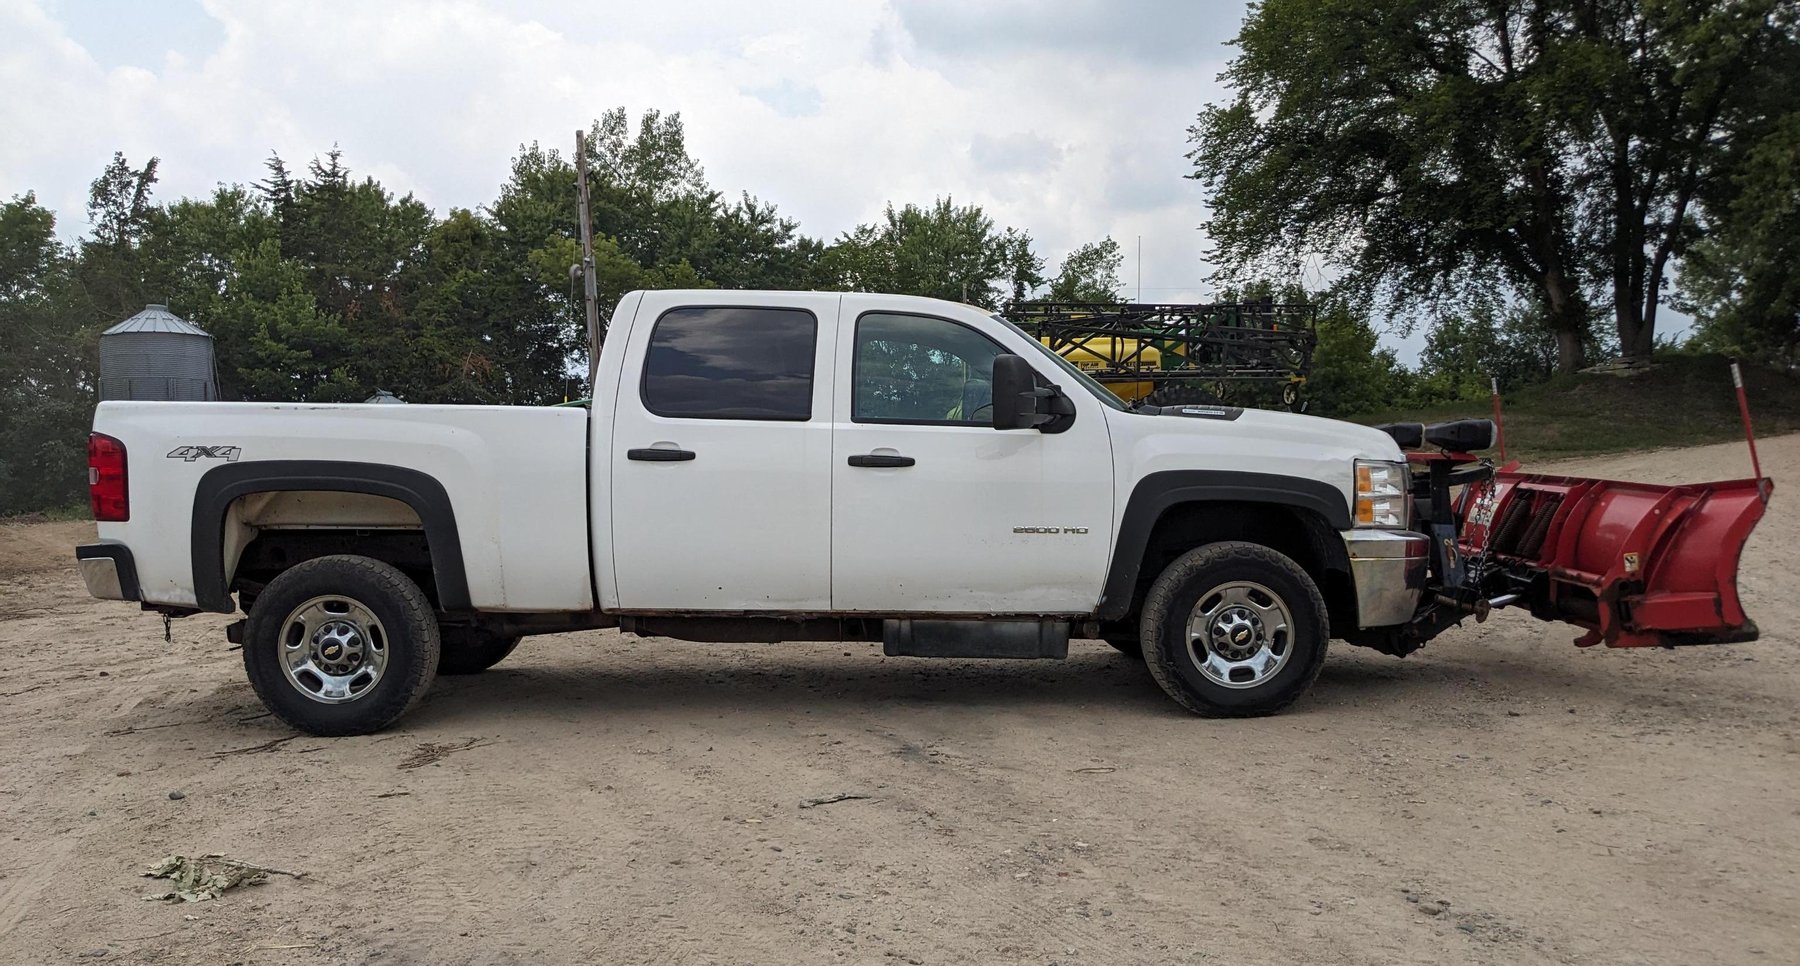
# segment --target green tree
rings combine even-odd
[[[1317,324],[1318,342],[1305,392],[1309,412],[1330,417],[1350,417],[1388,409],[1412,401],[1412,374],[1399,362],[1393,350],[1380,347],[1378,337],[1365,307],[1353,299],[1340,296],[1321,299]]]
[[[1027,231],[1009,227],[1002,232],[997,244],[1002,274],[1000,284],[1006,290],[1011,301],[1017,302],[1029,298],[1034,290],[1044,285],[1047,281],[1043,273],[1044,263],[1041,257],[1036,255],[1032,247],[1033,239]]]
[[[1062,262],[1057,275],[1049,283],[1048,298],[1055,301],[1090,302],[1106,303],[1118,301],[1122,285],[1118,273],[1122,260],[1121,248],[1112,238],[1106,237],[1100,241],[1084,244],[1073,251]]]
[[[825,251],[822,270],[832,285],[852,290],[918,295],[995,307],[1007,297],[1022,298],[1043,282],[1041,259],[1032,252],[1030,235],[1014,229],[996,230],[993,220],[977,205],[957,206],[949,197],[937,199],[929,209],[910,204],[896,210],[890,202],[880,223],[859,226],[843,235]]]
[[[1714,3],[1638,0],[1632,3],[1564,2],[1556,6],[1567,18],[1561,39],[1570,97],[1581,96],[1582,111],[1576,114],[1581,197],[1597,263],[1604,263],[1620,349],[1627,358],[1648,358],[1654,346],[1657,308],[1665,299],[1666,270],[1703,234],[1702,204],[1718,195],[1744,154],[1755,156],[1777,113],[1793,113],[1793,102],[1768,97],[1771,86],[1784,87],[1792,97],[1800,70],[1800,9],[1790,0],[1730,0]]]
[[[1486,399],[1496,378],[1506,390],[1548,379],[1555,371],[1556,346],[1553,338],[1540,321],[1522,307],[1505,307],[1481,300],[1465,311],[1446,314],[1434,321],[1419,359],[1420,392],[1439,400]]]
[[[227,398],[324,402],[361,402],[374,388],[358,381],[353,373],[357,349],[341,318],[321,310],[309,287],[304,266],[284,256],[273,238],[260,242],[254,249],[235,253],[233,270],[218,299],[193,317],[214,335],[222,394]]]
[[[97,319],[119,319],[142,308],[151,293],[145,289],[144,267],[139,258],[139,247],[155,221],[157,210],[151,199],[157,178],[158,160],[153,158],[140,168],[132,168],[123,154],[117,152],[102,174],[91,183],[87,212],[94,231],[79,243],[75,270],[86,307]]]
[[[88,214],[93,227],[92,243],[98,245],[129,245],[139,241],[154,212],[151,196],[157,179],[158,159],[152,157],[142,168],[132,169],[122,152],[115,152],[112,160],[99,177],[91,184]]]
[[[1723,174],[1724,145],[1758,130],[1756,79],[1794,58],[1793,5],[1777,0],[1695,4],[1650,0],[1525,0],[1498,4],[1484,0],[1267,0],[1251,10],[1224,78],[1236,93],[1228,104],[1209,106],[1191,131],[1196,174],[1213,192],[1210,230],[1226,275],[1292,273],[1306,256],[1319,256],[1348,272],[1348,284],[1405,305],[1444,305],[1500,282],[1532,302],[1558,339],[1560,369],[1581,365],[1594,292],[1610,302],[1621,349],[1633,357],[1650,351],[1665,269],[1697,236],[1697,203]]]
[[[34,195],[29,192],[0,205],[0,415],[0,515],[79,503],[84,492],[85,440],[95,392],[94,372],[90,362],[93,331],[75,295],[73,255],[56,238],[54,214],[38,204]]]
[[[578,260],[575,166],[554,151],[523,147],[495,201],[481,210],[452,210],[440,218],[411,195],[396,196],[372,178],[356,178],[336,147],[295,172],[277,155],[267,159],[263,181],[158,205],[153,197],[158,162],[136,166],[117,154],[92,185],[88,213],[95,228],[72,251],[56,242],[53,216],[27,194],[0,210],[0,507],[29,510],[79,497],[82,440],[94,400],[96,334],[151,301],[164,302],[214,335],[222,395],[255,400],[356,401],[383,387],[415,402],[544,403],[565,399],[585,350],[579,300],[568,271]],[[746,194],[728,204],[706,184],[702,167],[687,151],[680,115],[648,111],[634,124],[617,108],[594,122],[590,147],[599,288],[606,312],[631,289],[669,287],[816,288],[828,283],[820,268],[825,246],[767,203]],[[999,235],[1001,278],[1036,285],[1028,236]]]
[[[55,214],[38,204],[34,193],[27,192],[0,206],[0,303],[13,308],[36,302],[45,297],[53,271],[61,265],[67,254],[55,236]]]
[[[1781,90],[1792,107],[1768,135],[1744,151],[1720,207],[1714,233],[1687,253],[1680,275],[1685,307],[1697,317],[1699,346],[1792,366],[1800,359],[1800,82]]]

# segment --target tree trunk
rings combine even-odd
[[[1631,359],[1635,332],[1641,326],[1640,305],[1636,295],[1636,281],[1640,276],[1642,216],[1634,200],[1635,185],[1629,151],[1629,139],[1615,130],[1611,177],[1613,194],[1612,271],[1611,285],[1615,328],[1619,337],[1622,358]]]
[[[1577,371],[1583,366],[1583,347],[1579,332],[1566,329],[1558,329],[1555,333],[1558,354],[1557,371],[1561,374],[1569,374]]]
[[[1654,346],[1654,324],[1640,317],[1640,313],[1635,306],[1628,315],[1623,309],[1618,314],[1618,330],[1621,358],[1629,362],[1649,362]]]
[[[1557,369],[1559,373],[1568,374],[1578,371],[1584,364],[1584,348],[1583,339],[1587,314],[1585,302],[1559,269],[1551,269],[1541,278],[1548,324],[1555,334],[1558,350]]]

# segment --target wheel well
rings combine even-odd
[[[1322,517],[1308,509],[1280,504],[1245,501],[1206,501],[1177,504],[1163,511],[1151,529],[1139,566],[1126,626],[1134,627],[1150,586],[1168,565],[1184,554],[1202,545],[1226,541],[1241,541],[1267,547],[1293,559],[1315,580],[1325,600],[1332,627],[1340,632],[1357,627],[1354,588],[1342,539]]]
[[[246,612],[266,584],[284,571],[307,560],[341,554],[355,555],[374,559],[393,565],[421,588],[435,608],[439,607],[428,539],[422,530],[318,529],[269,529],[259,531],[245,547],[229,588],[239,594],[240,605]]]
[[[230,594],[246,550],[267,530],[318,530],[349,534],[355,541],[348,551],[366,556],[395,555],[406,561],[417,539],[397,540],[372,536],[394,530],[422,532],[430,563],[419,582],[439,608],[456,612],[472,609],[454,508],[443,485],[425,472],[388,464],[306,460],[265,460],[225,464],[206,471],[195,490],[190,541],[195,596],[199,609],[228,614],[234,609]],[[305,559],[306,548],[335,538],[281,537],[291,545],[288,559]],[[253,564],[263,574],[274,557],[256,559]]]
[[[232,501],[227,508],[224,540],[230,590],[238,593],[245,612],[264,585],[282,572],[305,561],[330,555],[349,554],[371,558],[393,565],[422,588],[435,607],[438,601],[429,540],[418,513],[401,500],[364,493],[297,490],[251,493]]]

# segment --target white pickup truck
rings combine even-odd
[[[174,616],[242,609],[248,618],[231,626],[253,687],[269,709],[296,728],[322,735],[366,733],[389,725],[421,697],[437,673],[475,673],[503,659],[525,635],[616,626],[629,633],[703,641],[883,640],[887,655],[1032,658],[1065,656],[1070,635],[1098,637],[1143,657],[1156,680],[1182,707],[1206,715],[1257,715],[1283,709],[1313,683],[1334,636],[1402,655],[1504,591],[1537,610],[1557,603],[1523,587],[1522,554],[1458,552],[1465,510],[1450,511],[1447,485],[1475,483],[1482,524],[1495,524],[1501,477],[1463,453],[1490,444],[1492,424],[1450,424],[1418,438],[1458,452],[1426,454],[1416,485],[1401,446],[1418,427],[1383,430],[1283,413],[1208,406],[1132,409],[1018,328],[975,307],[899,295],[661,290],[627,295],[611,318],[589,407],[102,402],[90,441],[90,486],[100,541],[77,549],[89,592]],[[1554,616],[1597,627],[1608,608],[1589,603]]]

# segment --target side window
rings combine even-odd
[[[852,421],[860,422],[892,422],[992,426],[992,376],[993,358],[1006,353],[1001,347],[972,328],[942,319],[907,315],[868,313],[857,319],[853,369]]]
[[[660,316],[651,334],[640,391],[646,408],[656,415],[681,418],[807,420],[811,415],[817,320],[810,312],[793,309],[737,307],[674,308]]]

